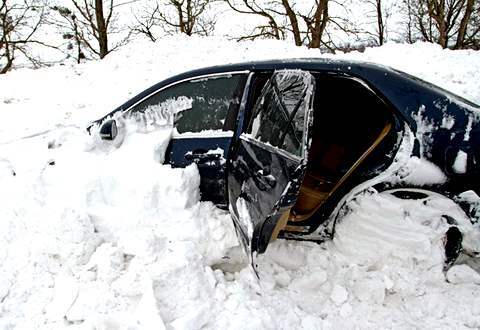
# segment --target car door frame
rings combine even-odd
[[[308,107],[309,111],[304,123],[304,131],[302,135],[301,155],[296,155],[282,149],[257,140],[245,134],[252,119],[255,104],[251,97],[251,80],[256,73],[265,72],[269,72],[270,70],[263,70],[259,72],[252,71],[246,86],[249,88],[247,97],[242,103],[240,109],[235,141],[232,143],[227,164],[227,193],[230,194],[230,178],[228,177],[233,171],[233,158],[237,156],[242,140],[266,150],[271,154],[275,154],[298,163],[295,173],[288,181],[285,188],[278,201],[274,204],[272,209],[266,220],[262,223],[260,231],[263,231],[265,227],[269,227],[268,231],[275,232],[278,222],[283,220],[274,217],[280,215],[289,209],[294,203],[305,172],[308,158],[308,151],[311,140],[311,128],[313,120],[313,104],[314,92],[311,98]],[[239,221],[237,214],[238,210],[232,205],[230,195],[228,197],[230,211],[240,242],[247,251],[250,243],[245,240],[246,236],[245,230],[238,225]],[[263,253],[269,242],[264,242],[250,248],[250,252]],[[273,76],[275,72],[284,70],[291,71],[299,70],[311,74],[311,70],[298,68],[299,69],[283,69],[271,70]],[[257,231],[252,235],[257,235],[257,241],[261,233]],[[314,79],[314,88],[316,83]],[[254,257],[250,253],[250,257]],[[288,120],[293,120],[293,117]]]
[[[124,110],[122,110],[122,115],[127,113],[146,100],[163,91],[176,85],[191,81],[207,79],[219,77],[225,77],[242,74],[245,75],[245,81],[236,116],[235,123],[231,131],[222,131],[203,136],[195,133],[190,136],[186,133],[177,136],[173,135],[165,152],[166,154],[171,151],[174,141],[178,141],[182,140],[187,141],[192,141],[200,139],[204,140],[206,139],[217,140],[212,142],[212,150],[219,148],[224,152],[220,155],[212,154],[212,161],[218,161],[224,163],[219,165],[219,177],[213,178],[213,180],[223,180],[221,196],[223,194],[223,199],[218,199],[218,195],[214,203],[221,208],[227,208],[228,202],[226,161],[232,145],[234,143],[238,125],[239,117],[243,109],[242,105],[244,104],[249,88],[249,84],[252,74],[251,70],[246,69],[244,70],[239,70],[216,72],[192,76],[177,80],[160,87],[137,101]],[[185,167],[192,163],[196,162],[194,156],[191,160],[178,164],[168,162],[173,167]],[[201,195],[203,200],[209,200],[208,192]],[[201,186],[208,178],[201,176]]]
[[[309,70],[312,74],[327,75],[355,81],[361,85],[367,91],[381,102],[382,102],[389,116],[392,127],[388,135],[396,137],[395,140],[388,143],[390,147],[388,154],[381,156],[382,161],[377,163],[383,163],[381,170],[372,171],[364,169],[364,163],[370,159],[362,161],[359,165],[338,187],[315,212],[313,216],[308,219],[293,223],[289,221],[286,227],[289,229],[279,234],[279,238],[307,241],[324,241],[333,237],[334,233],[334,226],[338,217],[340,209],[344,205],[346,200],[360,191],[373,187],[378,191],[382,191],[391,188],[391,184],[388,180],[392,174],[384,174],[391,168],[395,162],[396,157],[406,136],[410,130],[409,121],[405,118],[404,114],[400,111],[391,103],[389,99],[371,85],[368,79],[360,75],[353,75],[330,70]],[[324,110],[320,108],[319,113]],[[317,119],[322,118],[318,115]]]

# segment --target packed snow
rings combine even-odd
[[[150,85],[171,75],[202,66],[258,59],[321,56],[317,51],[294,47],[283,42],[265,41],[238,43],[218,38],[190,38],[174,37],[151,43],[128,46],[101,61],[72,66],[59,66],[37,70],[16,70],[0,78],[0,256],[0,329],[181,329],[218,328],[241,329],[432,328],[480,328],[480,276],[469,263],[457,264],[444,273],[443,237],[448,227],[438,209],[446,206],[466,225],[470,222],[455,204],[439,196],[423,200],[403,201],[390,194],[371,192],[358,197],[349,204],[350,212],[337,223],[335,239],[324,244],[279,240],[269,245],[267,253],[258,257],[258,278],[239,246],[229,213],[200,200],[198,171],[194,164],[182,170],[160,164],[173,131],[169,120],[144,128],[127,121],[121,143],[113,144],[86,133],[86,125]],[[393,44],[337,57],[372,61],[389,65],[437,84],[479,104],[480,53],[471,51],[447,51],[433,45],[421,43],[409,46]],[[477,249],[480,240],[467,240],[465,244]],[[457,170],[464,168],[460,158]]]

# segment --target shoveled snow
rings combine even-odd
[[[453,266],[444,276],[442,239],[447,227],[437,210],[447,202],[439,197],[423,201],[403,201],[387,193],[361,195],[349,204],[350,210],[337,225],[335,240],[321,244],[281,240],[271,243],[266,254],[258,257],[258,279],[241,251],[228,213],[207,202],[199,202],[199,176],[195,165],[180,170],[160,164],[173,128],[161,124],[152,129],[127,128],[121,144],[112,145],[89,136],[84,131],[85,123],[104,114],[147,86],[173,74],[204,65],[277,57],[319,56],[317,52],[276,42],[234,43],[222,39],[172,38],[158,42],[126,48],[103,61],[78,66],[16,71],[0,77],[0,112],[2,116],[0,137],[0,328],[39,329],[71,328],[76,329],[188,329],[211,328],[248,329],[419,328],[480,328],[480,276],[466,264]],[[425,43],[411,46],[392,45],[343,56],[389,64],[441,85],[479,103],[480,54],[468,51],[450,52]],[[479,249],[480,240],[474,231],[465,243],[473,250]],[[449,207],[467,228],[468,221],[453,203]]]

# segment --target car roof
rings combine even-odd
[[[277,59],[226,64],[201,68],[188,71],[172,76],[153,85],[143,91],[115,109],[110,113],[107,116],[115,112],[128,109],[133,105],[158,90],[175,82],[206,75],[221,73],[249,71],[270,71],[286,69],[298,69],[314,71],[324,71],[345,72],[355,68],[362,68],[363,71],[376,70],[391,70],[390,68],[376,64],[357,61],[350,61],[327,58],[294,58],[292,59]]]
[[[297,69],[315,71],[337,71],[342,72],[350,70],[354,67],[361,67],[365,70],[373,70],[375,69],[392,70],[388,67],[377,64],[368,62],[349,60],[343,60],[328,58],[292,58],[290,59],[275,59],[259,61],[253,61],[218,65],[191,70],[171,77],[152,86],[153,89],[160,87],[167,81],[173,81],[186,79],[197,76],[219,73],[223,73],[241,71],[265,71],[270,70]]]

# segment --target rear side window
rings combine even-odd
[[[200,79],[194,79],[179,83],[157,93],[135,106],[131,112],[144,112],[148,107],[161,104],[169,100],[176,100],[180,98],[189,98],[192,102],[192,106],[189,110],[182,111],[176,114],[174,119],[175,127],[178,133],[209,131],[227,131],[235,129],[236,117],[246,80],[247,74],[231,74],[204,78]]]
[[[302,151],[302,145],[305,127],[305,117],[308,107],[306,94],[308,87],[302,74],[294,75],[287,73],[279,73],[274,75],[264,88],[260,97],[256,103],[253,110],[254,116],[252,122],[248,131],[252,137],[260,141],[282,149],[296,155],[301,155]]]

